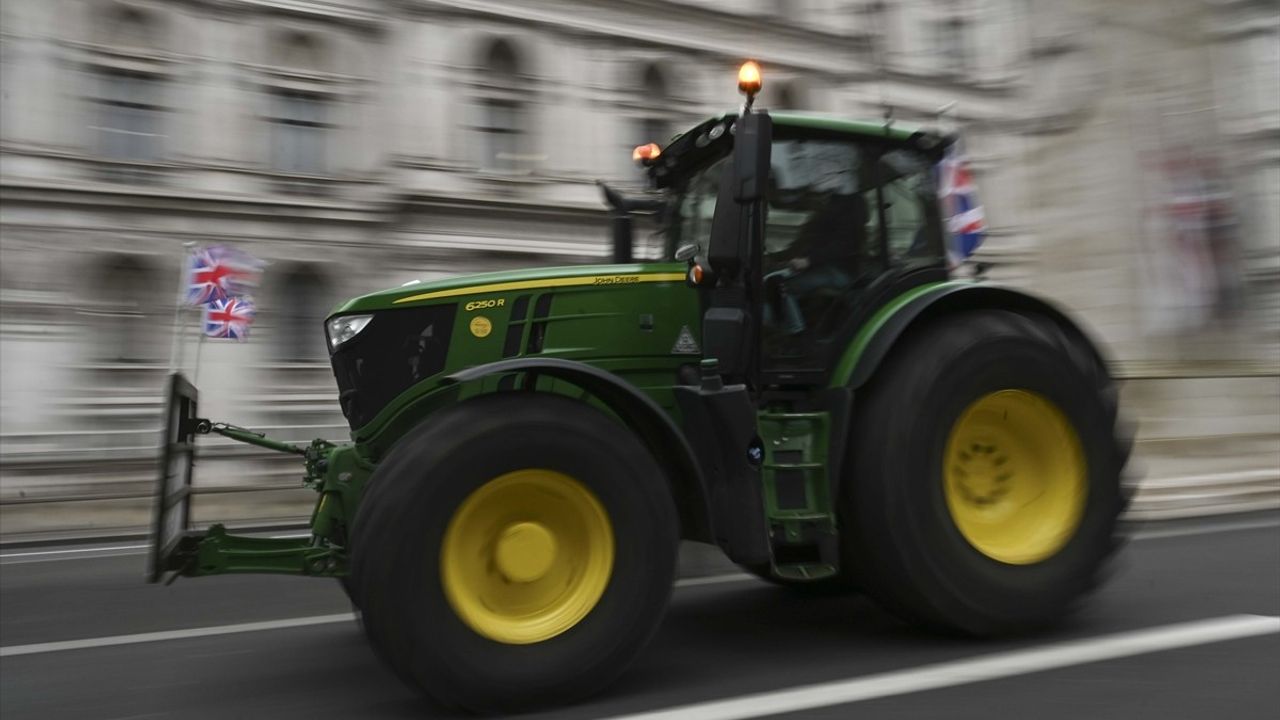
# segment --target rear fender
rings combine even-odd
[[[1089,348],[1103,368],[1109,366],[1099,347],[1078,323],[1048,301],[1012,288],[968,282],[946,282],[913,291],[886,307],[887,312],[873,317],[854,339],[831,379],[831,386],[858,389],[871,379],[887,355],[909,328],[916,327],[944,314],[979,309],[1003,309],[1041,314],[1052,320],[1073,340]]]
[[[1040,314],[1054,321],[1072,341],[1088,348],[1103,369],[1109,367],[1098,346],[1088,335],[1081,326],[1049,302],[1014,289],[970,282],[951,281],[918,288],[893,301],[867,323],[851,343],[831,380],[831,388],[845,388],[853,391],[852,410],[856,411],[858,391],[874,378],[875,374],[891,351],[910,329],[920,327],[934,319],[952,313],[980,309],[1002,309]],[[843,478],[835,474],[833,492],[837,492]],[[850,462],[846,449],[842,455],[846,468]],[[847,433],[832,441],[847,441]]]

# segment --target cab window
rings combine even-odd
[[[882,266],[876,195],[872,171],[875,158],[860,144],[840,140],[798,139],[776,141],[773,147],[768,209],[766,219],[763,272],[765,295],[764,322],[765,344],[791,345],[791,341],[835,326],[854,289],[865,284]]]
[[[667,253],[670,258],[681,245],[694,244],[705,250],[711,231],[721,173],[729,161],[728,157],[722,157],[691,175],[675,196],[675,200],[668,212],[672,213],[668,227]]]
[[[934,165],[918,153],[904,150],[894,150],[882,154],[878,165],[889,257],[894,263],[941,262],[943,255],[939,218],[934,179]]]
[[[926,158],[910,150],[835,139],[781,139],[773,147],[764,254],[764,327],[766,354],[774,358],[811,356],[812,345],[831,339],[855,311],[872,281],[911,263],[940,263],[941,251],[931,165]]]

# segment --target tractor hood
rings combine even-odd
[[[455,302],[460,298],[549,288],[618,285],[631,285],[648,282],[683,281],[687,267],[682,263],[641,263],[635,264],[579,266],[542,268],[468,275],[421,283],[417,282],[356,297],[341,304],[331,312],[330,316],[409,307],[449,300]]]
[[[418,397],[432,391],[448,373],[514,357],[534,355],[588,363],[610,362],[608,369],[643,386],[672,381],[676,368],[699,357],[698,293],[686,285],[684,263],[642,263],[536,269],[472,275],[404,286],[353,298],[335,309],[325,324],[342,409],[352,428],[368,435],[379,431]]]

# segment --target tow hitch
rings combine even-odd
[[[216,422],[198,416],[198,390],[178,372],[170,377],[166,414],[166,427],[161,456],[151,548],[150,582],[158,582],[168,574],[168,583],[179,577],[248,572],[338,577],[346,574],[345,538],[348,521],[346,510],[354,507],[372,466],[362,461],[349,446],[341,446],[320,438],[304,446],[272,439],[263,434],[228,423]],[[305,468],[302,484],[315,490],[321,495],[311,516],[311,535],[302,537],[255,537],[230,534],[222,524],[214,524],[204,531],[191,528],[192,481],[195,463],[195,436],[217,434],[236,441],[279,452],[302,456]]]

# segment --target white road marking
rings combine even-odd
[[[1232,615],[1058,643],[824,683],[680,706],[655,711],[611,717],[606,720],[673,720],[691,718],[702,720],[738,720],[807,710],[1004,678],[1089,663],[1280,632],[1280,616]]]
[[[303,617],[277,620],[124,635],[23,645],[0,647],[0,657],[5,657],[154,642],[281,629],[352,621],[355,616],[352,612],[339,614]]]
[[[337,614],[225,625],[104,637],[0,647],[0,657],[14,656],[173,640],[280,629],[345,622],[356,618],[353,613]],[[754,576],[743,573],[679,579],[675,584],[676,588],[756,580]]]
[[[133,551],[121,551],[117,552],[104,552],[96,554],[90,554],[71,556],[48,557],[31,559],[22,559],[0,560],[0,566],[7,567],[17,565],[44,563],[93,560],[105,558],[128,557],[138,557],[146,554],[145,552]]]
[[[127,545],[53,550],[26,552],[20,552],[0,554],[0,559],[5,559],[23,557],[43,556],[98,552],[128,550],[146,549],[150,545],[142,544],[136,545]]]
[[[1145,530],[1138,530],[1132,534],[1131,539],[1136,540],[1150,540],[1183,537],[1228,532],[1275,528],[1280,528],[1280,520],[1274,519],[1248,521],[1232,521],[1198,524],[1185,527]]]

